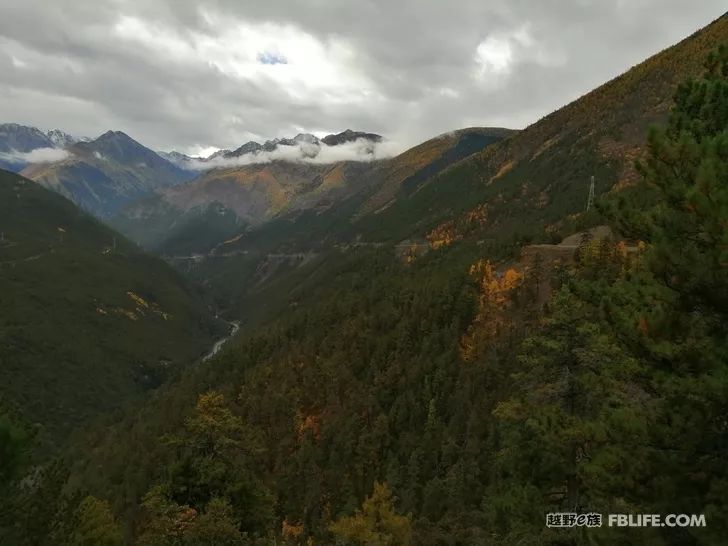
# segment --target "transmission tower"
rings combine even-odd
[[[595,179],[593,174],[590,179],[590,182],[587,202],[586,207],[586,212],[588,212],[593,204],[595,196]]]

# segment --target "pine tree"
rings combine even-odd
[[[620,336],[650,366],[649,389],[660,395],[660,406],[645,442],[653,446],[652,463],[654,475],[644,498],[652,511],[705,513],[708,519],[707,529],[689,529],[693,541],[699,538],[711,543],[728,533],[724,515],[728,509],[728,475],[724,461],[728,459],[728,46],[723,46],[709,56],[703,78],[688,80],[678,87],[667,127],[650,131],[648,158],[638,166],[644,177],[640,190],[648,205],[637,207],[628,199],[619,200],[606,210],[626,236],[646,241],[644,255],[603,298]]]
[[[645,469],[640,447],[646,431],[651,398],[636,382],[641,364],[624,352],[607,326],[593,320],[597,310],[576,296],[567,285],[553,299],[550,313],[537,334],[524,341],[518,358],[520,370],[514,374],[513,396],[498,404],[493,414],[500,422],[501,442],[491,486],[485,496],[484,507],[492,525],[511,540],[523,533],[530,536],[550,535],[544,524],[546,512],[624,512],[633,507],[630,503],[636,481]]]

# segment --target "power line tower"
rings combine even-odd
[[[595,178],[593,174],[590,179],[590,183],[587,202],[586,207],[586,212],[588,212],[593,205],[594,200],[595,196]]]

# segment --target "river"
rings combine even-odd
[[[203,363],[208,360],[217,354],[230,339],[233,338],[238,331],[240,327],[240,323],[238,321],[228,322],[231,328],[229,333],[227,336],[220,339],[215,342],[212,348],[202,359]]]

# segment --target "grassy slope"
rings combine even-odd
[[[133,245],[78,209],[64,198],[14,174],[0,170],[0,230],[5,234],[0,249],[0,363],[3,377],[0,387],[2,400],[21,414],[25,420],[41,427],[41,440],[54,443],[83,421],[99,413],[118,407],[126,400],[159,383],[170,367],[200,355],[209,344],[215,328],[204,303],[179,275],[161,261],[142,253]],[[113,244],[114,237],[117,242],[116,252],[103,253]]]

